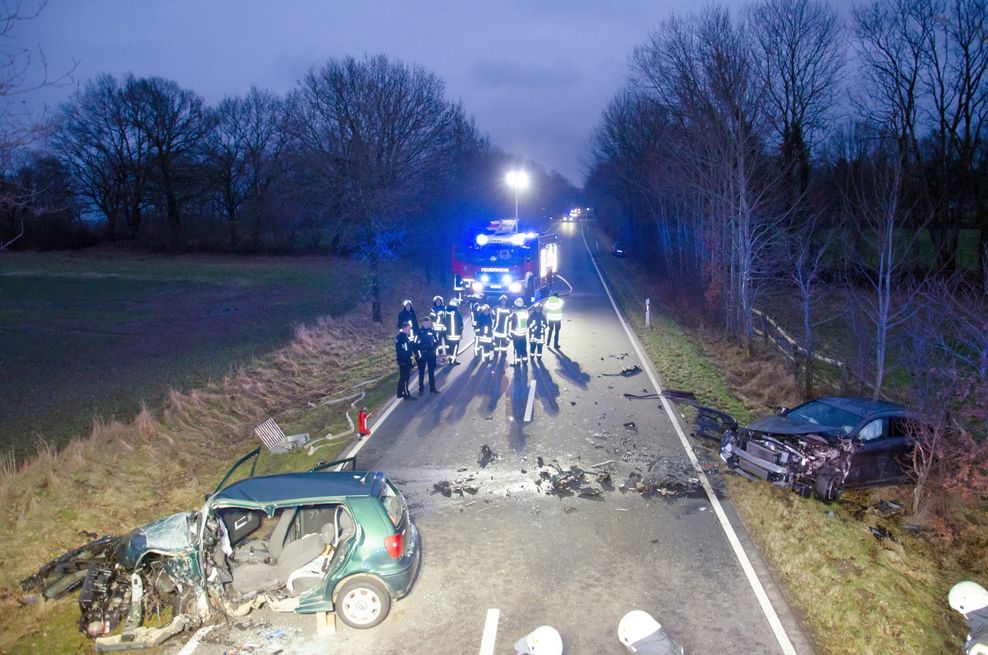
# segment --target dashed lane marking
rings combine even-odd
[[[530,422],[532,419],[537,380],[532,379],[530,385],[526,409],[524,417],[524,422]]]
[[[740,564],[761,608],[784,655],[796,655],[796,651],[742,545],[709,481],[689,443],[668,399],[662,396],[662,389],[652,368],[651,363],[644,353],[635,334],[631,330],[611,293],[599,267],[594,259],[586,238],[585,230],[581,230],[583,241],[595,270],[616,315],[628,337],[653,387],[660,398],[663,407],[673,425],[683,447],[702,485],[733,551]]]
[[[493,655],[499,618],[499,609],[491,608],[487,612],[482,640],[480,648],[480,655]]]

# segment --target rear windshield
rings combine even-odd
[[[407,510],[406,502],[401,494],[397,489],[390,481],[386,481],[386,483],[383,487],[380,499],[393,525],[397,528],[401,525],[404,520]]]
[[[821,401],[812,401],[789,411],[788,417],[827,427],[840,429],[845,435],[849,435],[856,425],[860,422],[862,415],[853,413],[839,408]]]

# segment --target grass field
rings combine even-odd
[[[955,581],[973,574],[958,563],[959,550],[951,551],[926,538],[912,536],[900,528],[917,517],[886,521],[867,509],[881,498],[909,504],[908,487],[887,487],[865,492],[847,492],[840,503],[829,505],[762,483],[725,475],[724,479],[732,502],[823,655],[878,655],[906,653],[943,654],[959,652],[965,628],[959,616],[946,605],[946,592]],[[655,300],[663,295],[655,280],[639,274],[632,261],[602,255],[597,258],[628,318],[666,385],[694,391],[703,403],[726,410],[743,423],[758,415],[766,415],[772,406],[799,401],[787,368],[774,351],[762,352],[751,359],[743,349],[696,326],[686,328],[670,318],[676,313]],[[646,329],[640,310],[642,296],[653,298],[652,327]],[[870,531],[871,526],[890,529],[896,540],[877,540]],[[604,245],[608,241],[603,234],[596,234]]]
[[[128,419],[137,413],[142,401],[155,407],[170,389],[196,387],[291,339],[294,324],[345,311],[361,299],[364,276],[359,265],[326,257],[159,256],[92,250],[69,254],[9,253],[0,254],[0,451],[12,450],[19,458],[34,451],[38,438],[59,445],[89,427],[94,417]]]

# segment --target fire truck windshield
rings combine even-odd
[[[483,246],[461,247],[456,248],[455,255],[457,259],[466,263],[482,266],[486,264],[491,265],[509,266],[521,264],[533,258],[537,252],[529,246],[518,246],[499,244],[488,244]]]

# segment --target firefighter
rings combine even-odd
[[[446,308],[444,303],[444,299],[437,294],[433,299],[429,314],[432,324],[432,328],[438,338],[438,343],[437,352],[445,355],[447,351],[445,337],[445,314]]]
[[[415,351],[414,342],[412,336],[412,321],[406,321],[401,327],[396,337],[395,346],[396,358],[399,369],[399,378],[396,391],[397,397],[407,400],[415,400],[408,389]]]
[[[545,314],[548,324],[547,341],[552,342],[554,348],[559,349],[559,335],[563,314],[564,301],[559,296],[558,292],[554,292],[545,302],[544,306]]]
[[[530,353],[533,360],[541,361],[542,357],[548,323],[546,318],[540,306],[536,304],[533,308],[529,316],[529,335]]]
[[[493,361],[493,321],[489,305],[482,303],[479,307],[479,311],[475,338],[484,361]]]
[[[471,304],[471,321],[474,335],[473,348],[475,357],[480,353],[480,343],[478,339],[478,322],[482,312],[483,303],[479,301],[473,301]]]
[[[400,330],[406,322],[410,322],[412,327],[412,332],[413,338],[419,328],[419,324],[417,318],[416,313],[412,305],[412,301],[409,299],[405,299],[402,303],[402,308],[398,315],[396,327]]]
[[[514,347],[514,351],[513,366],[521,363],[528,364],[528,349],[529,315],[522,298],[517,298],[514,302],[514,310],[511,315],[509,325],[511,337]]]
[[[422,320],[422,324],[415,337],[415,349],[418,360],[418,387],[420,396],[424,391],[424,379],[427,370],[429,379],[430,391],[434,393],[439,393],[435,383],[436,351],[439,346],[440,338],[432,328],[430,316],[425,316]]]
[[[463,319],[458,308],[460,302],[459,299],[454,297],[449,302],[445,309],[445,314],[444,321],[446,328],[445,338],[449,351],[449,355],[450,365],[457,365],[457,352],[463,333]]]
[[[507,351],[508,339],[509,331],[508,324],[512,311],[508,304],[508,299],[506,295],[500,295],[498,305],[492,311],[493,334],[494,340],[494,350],[496,355],[502,353],[506,355]]]
[[[951,607],[963,615],[969,627],[969,633],[963,649],[964,655],[988,655],[988,591],[978,583],[971,581],[962,581],[954,585],[948,593],[948,601]]]

